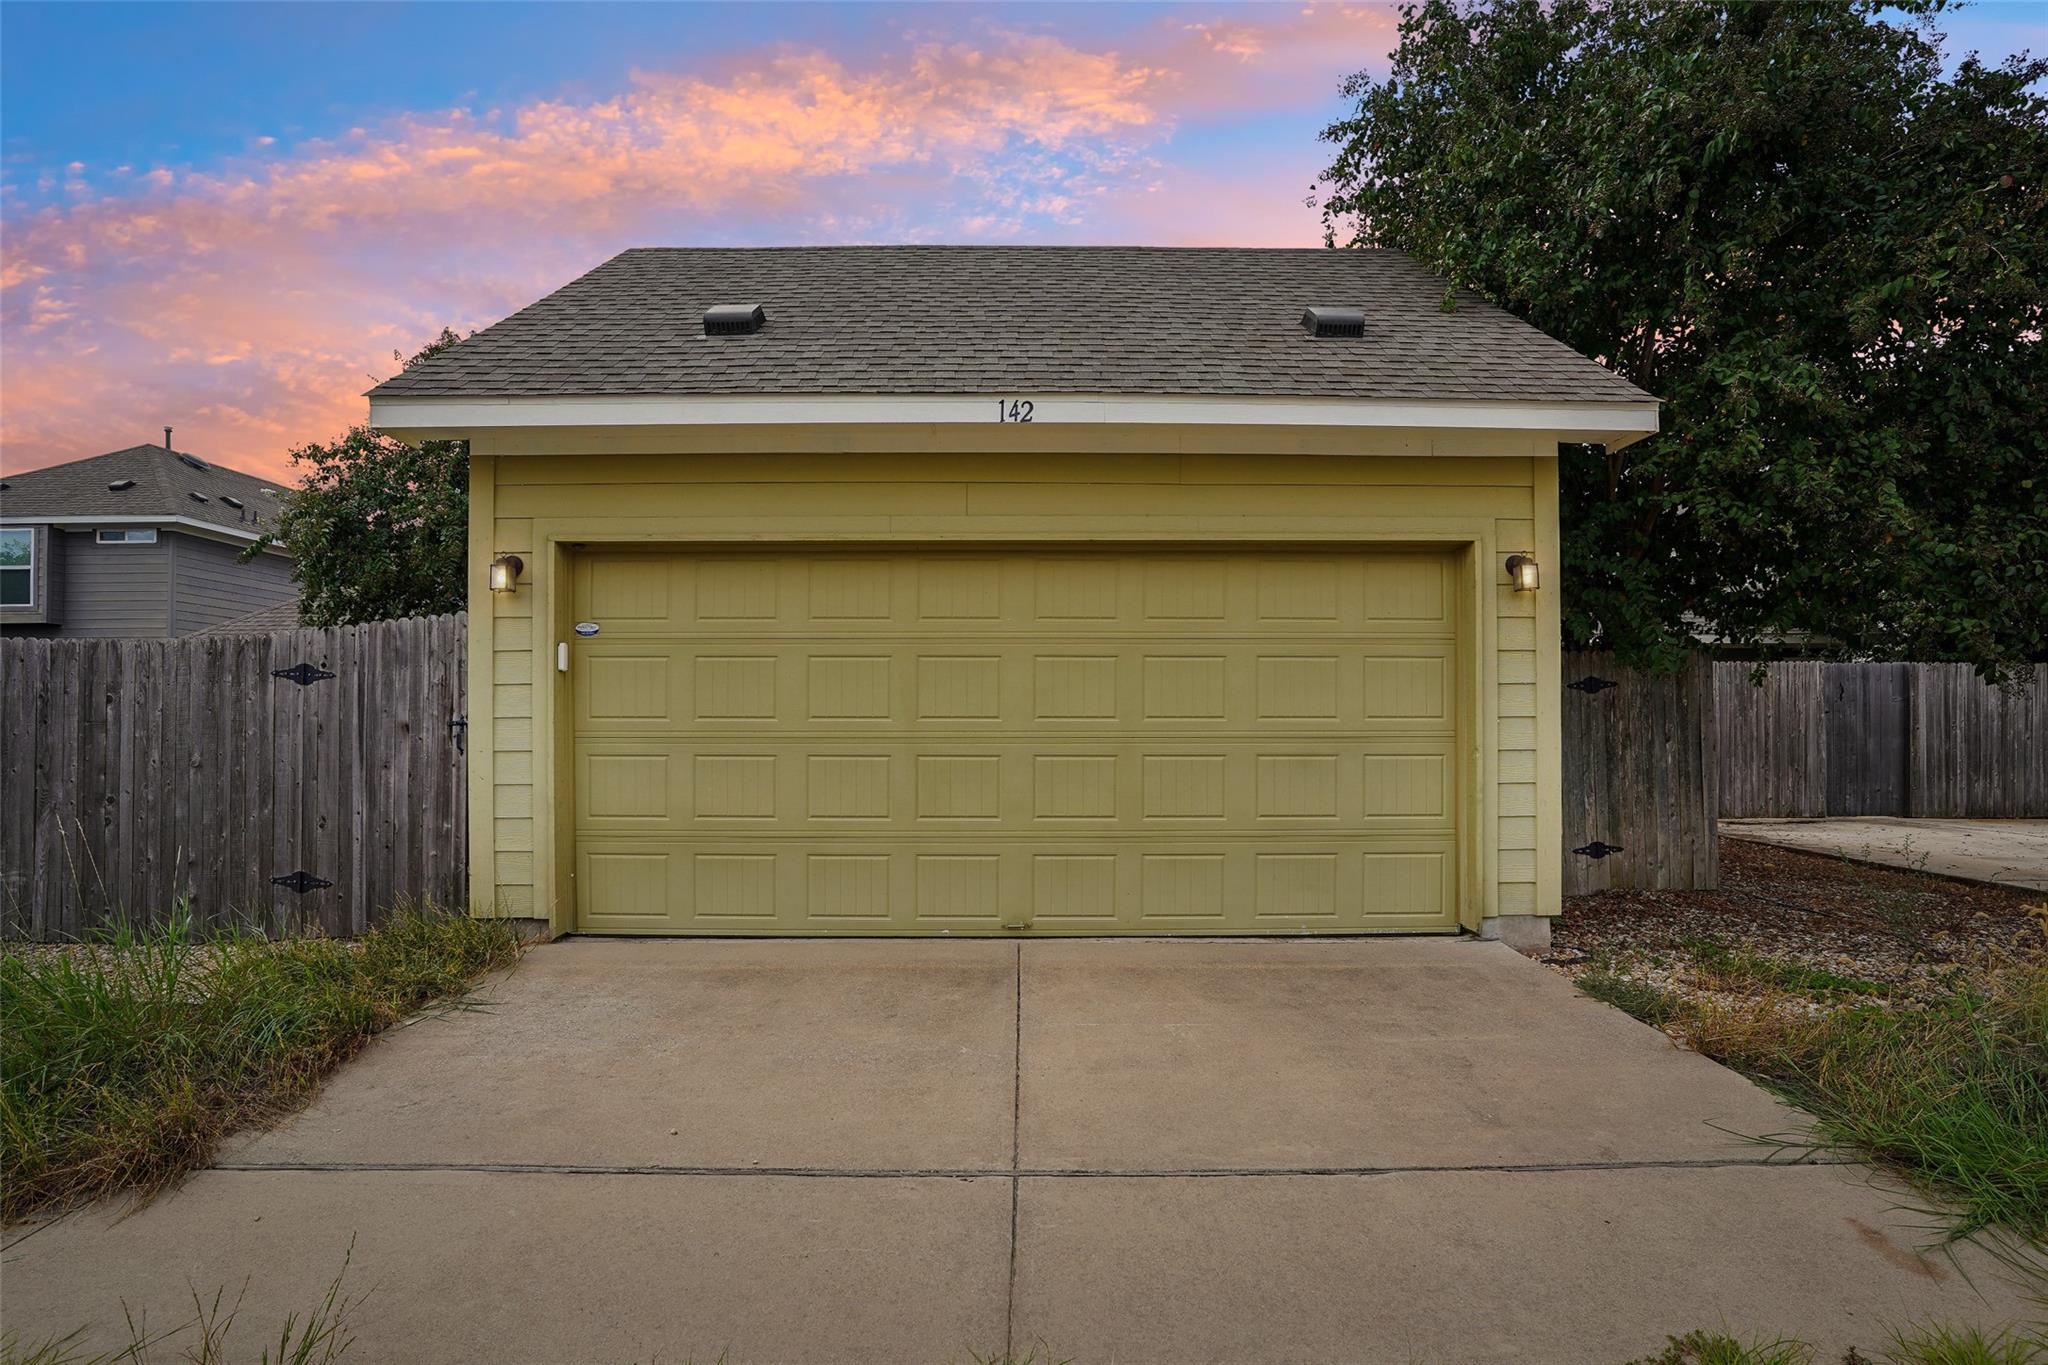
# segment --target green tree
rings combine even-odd
[[[413,446],[358,425],[333,442],[308,444],[290,452],[294,465],[304,469],[301,486],[286,498],[274,538],[291,548],[302,617],[307,625],[327,626],[462,610],[466,602],[468,454],[464,441],[430,441]],[[438,338],[408,360],[394,353],[409,368],[463,339],[446,327]]]
[[[1970,55],[1946,75],[1934,4],[1428,0],[1405,8],[1390,76],[1346,82],[1355,110],[1323,134],[1337,149],[1325,176],[1324,223],[1331,244],[1397,248],[1616,370],[1664,401],[1662,433],[1621,451],[1567,447],[1561,460],[1566,634],[1571,644],[1616,647],[1631,663],[1674,665],[1699,630],[1742,644],[1813,631],[1850,656],[1960,659],[2001,680],[2048,656],[2048,269],[2047,62],[2020,55],[1992,68]]]

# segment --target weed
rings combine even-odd
[[[1747,1343],[1727,1334],[1701,1331],[1669,1338],[1666,1348],[1655,1355],[1641,1358],[1628,1365],[1811,1365],[1815,1358],[1811,1347],[1802,1342],[1780,1339],[1766,1343]]]
[[[0,1213],[12,1219],[129,1189],[153,1193],[209,1159],[219,1140],[234,1129],[284,1113],[378,1031],[436,1001],[458,997],[485,971],[513,960],[519,945],[510,925],[404,906],[372,931],[350,941],[314,937],[270,940],[243,931],[201,941],[182,906],[169,923],[145,930],[119,929],[95,943],[61,951],[0,945]]]
[[[78,1344],[86,1330],[24,1349],[12,1337],[0,1342],[0,1365],[151,1365],[160,1346],[176,1344],[183,1365],[229,1365],[229,1339],[239,1314],[241,1297],[224,1307],[225,1291],[217,1288],[210,1299],[192,1288],[193,1317],[168,1331],[151,1333],[146,1320],[122,1305],[129,1343],[111,1352],[87,1354]],[[302,1317],[297,1312],[286,1316],[274,1349],[262,1349],[257,1365],[335,1365],[354,1342],[346,1320],[363,1298],[344,1294],[343,1286],[353,1258],[354,1243],[352,1239],[340,1270],[328,1286],[320,1304]]]
[[[1655,1027],[1665,1027],[1685,1005],[1681,998],[1647,983],[1611,973],[1589,973],[1577,979],[1578,989],[1593,998],[1614,1006]]]
[[[2048,1238],[2048,963],[1995,975],[1981,990],[1958,990],[1929,1007],[1906,1009],[1857,1004],[1814,1016],[1773,1008],[1773,1001],[1688,1000],[1643,983],[1613,978],[1581,978],[1580,989],[1682,1038],[1696,1050],[1759,1080],[1816,1117],[1816,1142],[1855,1149],[1961,1208],[1944,1239],[1951,1241],[1987,1232],[2007,1234],[2036,1249]]]
[[[2008,1331],[1987,1335],[1977,1329],[1928,1325],[1894,1333],[1890,1347],[1884,1358],[1886,1365],[2043,1365],[2048,1362],[2048,1339],[2037,1331],[2024,1334]]]
[[[1841,975],[1830,970],[1775,958],[1746,949],[1736,951],[1713,937],[1691,937],[1680,941],[1700,970],[1730,982],[1765,986],[1792,992],[1825,997],[1848,995],[1888,995],[1891,989],[1880,982]]]
[[[2008,1331],[1987,1335],[1977,1329],[1932,1325],[1894,1332],[1883,1365],[2044,1365],[2048,1360],[2048,1343],[2037,1332],[2023,1335]],[[1816,1365],[1814,1349],[1803,1342],[1781,1338],[1767,1343],[1749,1344],[1725,1333],[1696,1331],[1670,1338],[1660,1353],[1633,1361],[1628,1365]],[[1843,1358],[1842,1365],[1878,1365],[1853,1348]]]

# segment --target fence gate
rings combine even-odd
[[[1561,735],[1565,846],[1562,890],[1567,897],[1608,889],[1709,889],[1718,885],[1718,852],[1715,831],[1718,788],[1711,665],[1701,656],[1677,674],[1659,675],[1618,667],[1612,654],[1567,652],[1562,659]]]
[[[459,615],[257,635],[200,635],[179,639],[50,640],[10,638],[0,648],[0,933],[44,939],[73,937],[117,917],[140,923],[160,921],[181,898],[201,924],[233,923],[357,933],[401,899],[467,904],[467,824],[462,722],[466,711],[465,619]]]
[[[1907,664],[1828,664],[1823,669],[1823,721],[1826,749],[1825,809],[1829,815],[1908,815],[1909,811],[1908,739],[1914,666]]]

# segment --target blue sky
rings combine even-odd
[[[0,466],[22,469],[129,445],[172,423],[186,448],[276,475],[292,446],[330,438],[365,415],[360,392],[445,325],[485,325],[628,245],[861,241],[1048,241],[1314,245],[1320,222],[1303,200],[1326,157],[1317,132],[1343,110],[1337,82],[1360,68],[1384,72],[1398,16],[1380,3],[954,5],[832,4],[51,4],[12,0],[0,6],[0,210],[6,244]],[[2048,3],[2011,0],[1944,13],[1952,53],[2048,48]]]

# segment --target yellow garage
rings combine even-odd
[[[578,925],[608,932],[830,933],[1223,933],[1456,928],[1458,606],[1451,558],[1441,553],[1160,549],[1137,553],[925,550],[892,552],[590,553],[576,557],[575,614],[587,632],[572,643]]]
[[[373,422],[405,437],[463,437],[471,447],[471,815],[477,912],[535,919],[552,932],[781,935],[1266,934],[1473,931],[1539,943],[1559,899],[1556,459],[1560,442],[1620,444],[1655,429],[1655,403],[1602,368],[1472,298],[1445,312],[1442,284],[1386,253],[1028,248],[634,251],[374,391]]]

